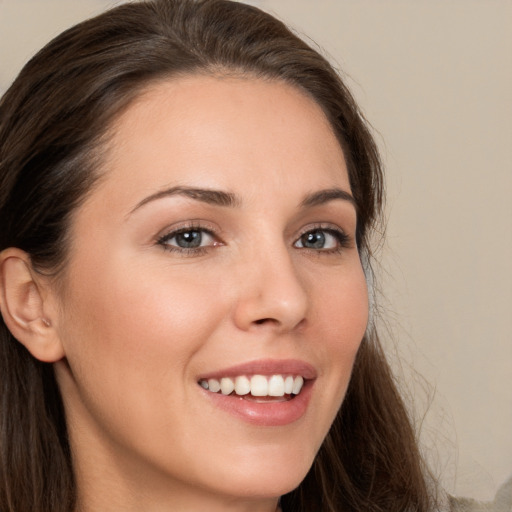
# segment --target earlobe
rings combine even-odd
[[[24,345],[35,358],[45,362],[54,362],[64,357],[63,348],[52,321],[45,312],[45,295],[43,291],[43,280],[37,278],[29,257],[25,252],[15,248],[9,248],[0,253],[0,308],[5,324],[17,340]]]

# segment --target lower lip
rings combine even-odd
[[[220,393],[213,393],[201,388],[200,389],[212,402],[217,407],[249,423],[260,426],[282,426],[290,424],[298,420],[305,414],[309,404],[312,392],[313,385],[313,381],[306,381],[300,393],[289,400],[281,402],[265,402],[261,403],[249,401],[235,395],[224,395]]]

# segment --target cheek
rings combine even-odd
[[[65,306],[62,337],[70,367],[83,393],[95,400],[110,393],[113,400],[120,399],[127,391],[133,403],[153,386],[152,393],[147,393],[156,401],[160,400],[157,393],[165,381],[165,389],[184,381],[188,376],[189,362],[202,347],[226,316],[226,308],[220,297],[215,300],[218,283],[212,277],[203,279],[200,284],[185,272],[172,274],[155,268],[136,268],[126,265],[96,266],[94,272],[84,264],[73,276]]]
[[[131,268],[131,274],[126,272],[127,265],[114,267],[96,268],[93,280],[85,265],[74,274],[66,303],[61,336],[64,340],[69,370],[61,371],[59,381],[71,422],[80,425],[89,425],[89,431],[97,431],[98,427],[111,439],[119,439],[127,446],[135,447],[136,452],[149,454],[155,461],[162,459],[162,440],[168,439],[170,428],[175,436],[185,438],[191,434],[187,413],[195,389],[190,384],[193,362],[197,353],[207,344],[212,334],[226,317],[226,304],[215,293],[221,284],[213,277],[203,279],[199,284],[184,272],[174,274],[172,279],[164,272]],[[169,452],[165,460],[173,460]],[[178,415],[169,411],[181,411]]]
[[[331,350],[338,351],[342,354],[350,355],[357,351],[367,326],[369,311],[367,286],[364,274],[360,265],[355,265],[340,276],[330,280],[326,278],[323,283],[318,283],[315,287],[315,312],[318,318],[317,323],[329,342],[325,345]]]
[[[355,265],[335,279],[327,280],[315,286],[315,304],[314,313],[316,317],[315,326],[318,331],[316,347],[316,352],[320,359],[327,362],[325,369],[325,376],[328,382],[329,396],[331,402],[335,407],[333,418],[344,397],[350,378],[354,361],[367,327],[369,309],[368,304],[368,293],[365,277],[360,265]],[[340,283],[336,287],[331,283]]]

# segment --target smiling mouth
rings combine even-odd
[[[198,382],[200,386],[209,392],[228,396],[236,396],[249,401],[262,402],[289,401],[301,392],[305,381],[303,377],[299,375],[288,375],[276,374],[269,376],[255,374],[251,376],[241,375],[233,378],[229,377],[223,377],[219,379],[202,379]]]

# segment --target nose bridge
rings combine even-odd
[[[239,327],[246,329],[259,325],[271,326],[282,331],[292,330],[304,320],[307,312],[308,304],[307,290],[295,264],[293,256],[283,240],[275,240],[258,245],[258,249],[254,248],[251,255],[245,255],[240,275],[240,291],[236,307],[235,319]]]

